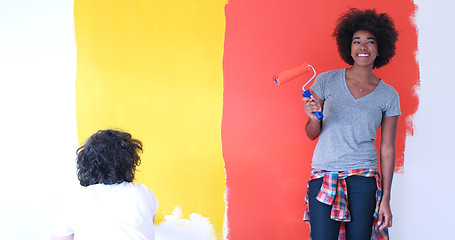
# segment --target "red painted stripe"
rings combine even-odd
[[[316,67],[317,71],[321,72],[346,66],[338,56],[335,41],[331,36],[332,30],[340,13],[352,6],[360,8],[375,8],[380,12],[387,12],[393,17],[400,33],[397,54],[392,63],[376,72],[380,77],[393,86],[400,94],[403,114],[400,118],[397,140],[397,166],[402,167],[406,133],[412,133],[412,122],[407,120],[417,110],[418,98],[413,91],[419,80],[418,66],[415,60],[415,53],[417,49],[417,36],[415,26],[410,22],[416,8],[410,0],[397,0],[390,3],[382,1],[340,1],[336,0],[324,1],[288,1],[230,0],[226,6],[226,23],[224,63],[224,102],[222,132],[223,150],[227,174],[229,239],[235,240],[248,239],[305,239],[309,234],[309,227],[302,221],[307,178],[310,172],[310,162],[315,143],[307,139],[304,132],[304,126],[306,119],[301,101],[301,85],[309,76],[293,81],[281,86],[276,86],[272,79],[275,74],[295,66],[301,62],[306,61]]]

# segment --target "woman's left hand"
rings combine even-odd
[[[385,200],[382,200],[380,205],[378,217],[380,218],[378,220],[380,224],[380,230],[392,227],[392,214],[389,201]]]

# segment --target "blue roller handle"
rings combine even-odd
[[[303,95],[303,97],[311,98],[309,97],[311,97],[311,93],[309,89],[307,91],[306,89],[302,95]],[[320,112],[314,112],[318,120],[321,120],[323,118],[323,114]]]

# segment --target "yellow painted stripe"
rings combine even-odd
[[[221,143],[221,130],[223,79],[222,68],[225,22],[224,12],[225,0],[173,0],[121,0],[77,0],[75,4],[75,23],[77,46],[77,71],[76,82],[77,122],[79,141],[81,142],[98,129],[111,128],[119,128],[131,132],[133,136],[142,140],[145,146],[142,163],[136,176],[137,181],[146,184],[155,194],[160,202],[157,218],[158,223],[177,206],[181,207],[184,217],[188,217],[190,213],[197,213],[209,218],[214,227],[217,237],[221,236],[225,206],[224,201],[225,183],[224,166]]]

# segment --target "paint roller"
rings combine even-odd
[[[282,72],[274,77],[274,80],[277,85],[280,85],[285,83],[296,78],[305,74],[312,70],[314,74],[302,87],[303,92],[302,96],[305,97],[309,98],[311,97],[311,93],[309,89],[305,90],[306,85],[310,83],[314,78],[316,76],[316,72],[314,68],[306,62],[302,62],[301,64],[291,69]],[[323,116],[321,112],[314,112],[318,120],[322,120]]]

